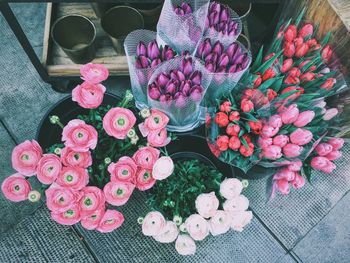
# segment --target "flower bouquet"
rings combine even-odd
[[[143,217],[139,217],[139,222],[142,226],[142,231],[144,235],[152,237],[157,241],[161,243],[171,243],[175,242],[175,247],[178,253],[182,255],[190,255],[195,253],[196,249],[195,241],[201,241],[210,235],[216,236],[228,232],[230,229],[241,232],[246,225],[252,220],[252,212],[247,210],[249,206],[249,202],[247,198],[241,194],[244,186],[238,179],[232,178],[226,178],[217,170],[209,160],[200,155],[191,153],[191,157],[185,156],[172,156],[175,161],[175,165],[171,167],[173,171],[171,176],[165,178],[154,187],[147,201],[152,210]],[[168,169],[161,169],[168,175]]]
[[[12,166],[17,172],[4,180],[1,187],[3,194],[10,200],[16,202],[27,200],[35,202],[44,194],[46,198],[46,204],[51,213],[52,220],[64,225],[72,225],[80,222],[83,227],[90,230],[95,229],[101,232],[110,232],[121,226],[124,220],[123,214],[111,207],[125,205],[135,189],[142,191],[150,189],[160,177],[159,170],[153,168],[161,165],[163,158],[158,148],[164,146],[170,142],[166,129],[169,119],[165,114],[157,110],[144,110],[137,114],[131,103],[133,97],[131,93],[127,92],[124,98],[116,105],[101,105],[106,88],[100,82],[108,78],[108,71],[101,65],[90,63],[81,67],[82,78],[84,82],[76,87],[72,92],[72,100],[77,102],[82,108],[89,109],[88,114],[75,116],[67,124],[63,124],[58,116],[51,116],[50,121],[63,131],[60,139],[47,149],[43,150],[37,141],[25,141],[14,148],[12,154]],[[26,177],[35,176],[42,185],[41,189],[33,190]],[[167,157],[168,163],[172,160]]]

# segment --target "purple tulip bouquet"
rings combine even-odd
[[[204,64],[206,68],[211,74],[213,78],[207,93],[207,99],[214,99],[219,96],[232,90],[238,82],[251,63],[252,58],[250,53],[240,42],[233,42],[226,46],[219,40],[207,38],[201,42],[196,51],[196,55]]]
[[[177,55],[173,49],[167,45],[161,46],[157,43],[156,36],[156,32],[145,30],[135,30],[126,37],[124,44],[129,67],[132,90],[135,98],[136,106],[141,109],[147,106],[147,85],[152,74],[159,64],[173,58]]]
[[[157,33],[160,38],[175,49],[179,53],[186,50],[191,54],[194,52],[198,43],[201,39],[203,35],[205,27],[205,19],[202,19],[207,16],[209,4],[209,0],[189,0],[185,2],[182,0],[165,0],[161,14],[157,26]]]
[[[170,120],[168,127],[169,130],[178,131],[188,131],[200,124],[201,109],[200,105],[208,88],[211,81],[211,76],[198,59],[182,56],[162,63],[155,71],[150,80],[148,87],[148,106],[162,110],[169,116]]]
[[[205,32],[204,36],[208,38],[215,38],[219,39],[222,43],[227,44],[231,43],[237,39],[240,34],[242,30],[242,24],[240,19],[237,13],[236,13],[230,8],[226,5],[215,2],[210,2],[209,8],[207,16],[205,22]]]

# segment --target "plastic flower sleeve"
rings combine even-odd
[[[191,130],[201,124],[203,119],[201,115],[203,109],[200,105],[209,86],[212,78],[203,65],[195,58],[181,56],[162,63],[154,72],[150,79],[147,91],[148,97],[148,105],[153,108],[157,108],[167,114],[170,118],[170,122],[168,126],[168,130],[182,132]]]
[[[220,40],[223,44],[227,45],[235,41],[241,33],[242,29],[242,22],[238,14],[228,6],[214,1],[210,3],[205,25],[204,38],[214,38]]]
[[[251,52],[242,44],[238,42],[231,42],[228,44],[224,44],[217,38],[208,39],[208,38],[201,42],[196,51],[196,57],[200,58],[202,62],[208,70],[212,76],[212,81],[207,92],[205,101],[208,105],[221,96],[230,92],[231,92],[240,80],[243,75],[248,69],[252,60]]]
[[[137,30],[130,33],[125,39],[124,46],[128,62],[130,77],[132,91],[135,99],[136,106],[141,109],[147,106],[147,85],[150,78],[156,67],[140,68],[136,68],[137,46],[141,40],[146,46],[151,42],[156,39],[156,32],[151,31],[147,30]]]
[[[163,7],[157,26],[158,38],[162,39],[166,43],[174,48],[179,54],[183,51],[187,51],[192,55],[198,43],[201,39],[203,35],[205,24],[205,18],[208,12],[209,0],[191,0],[187,1],[175,0],[165,0]],[[177,11],[185,4],[187,10],[179,12]]]

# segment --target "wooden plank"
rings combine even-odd
[[[52,3],[47,3],[47,8],[46,12],[45,25],[43,43],[43,48],[42,63],[45,68],[47,64],[49,46],[50,30],[52,10]]]

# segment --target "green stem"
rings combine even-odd
[[[64,129],[64,125],[59,121],[56,122],[56,123],[60,128]]]
[[[132,146],[131,142],[129,142],[123,146],[119,151],[122,152],[129,148],[131,147],[129,146]]]

